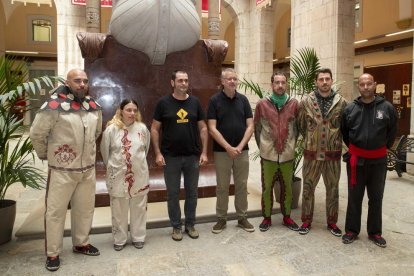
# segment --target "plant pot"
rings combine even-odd
[[[295,177],[294,178],[292,184],[292,200],[291,209],[295,209],[298,208],[301,191],[302,184],[301,182],[301,178]],[[280,195],[280,186],[279,182],[276,182],[274,186],[274,190],[275,194],[276,202],[280,203],[280,199],[279,201]]]
[[[1,200],[0,203],[0,216],[1,220],[0,233],[0,245],[6,243],[11,240],[12,236],[13,228],[15,220],[16,214],[16,201],[12,200]]]

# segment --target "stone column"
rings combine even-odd
[[[256,0],[248,0],[244,1],[236,0],[222,0],[223,5],[222,8],[227,10],[231,15],[235,23],[235,69],[238,73],[240,79],[246,78],[248,80],[256,82],[265,89],[269,90],[270,81],[270,77],[273,71],[273,43],[274,7],[269,7],[261,9],[256,9]],[[258,99],[252,95],[247,95],[253,106]]]
[[[318,0],[291,0],[292,17],[291,26],[291,56],[295,55],[297,49],[307,47],[311,47],[315,49],[320,59],[321,66],[331,68],[334,80],[341,83],[340,93],[349,100],[353,99],[353,77],[354,55],[355,12],[354,10],[355,0],[334,0],[330,1]]]
[[[250,50],[249,59],[249,78],[260,85],[265,89],[269,90],[270,81],[270,77],[273,71],[273,61],[274,27],[274,7],[269,7],[257,9],[256,6],[256,1],[252,1],[250,9],[250,15],[249,46]]]
[[[86,0],[86,28],[87,32],[96,33],[100,33],[100,17],[101,11],[100,13],[101,7],[100,0]]]
[[[221,0],[208,0],[208,38],[211,39],[219,39],[220,37],[220,28],[219,7],[219,1]]]
[[[200,19],[200,31],[202,28],[202,0],[193,0],[196,8],[197,13]],[[201,36],[201,31],[200,33],[200,38]]]
[[[410,89],[411,103],[411,114],[410,129],[410,133],[409,137],[414,138],[414,90],[414,67],[413,65],[412,76],[412,80]],[[414,175],[414,165],[406,164],[407,173]],[[414,163],[414,153],[408,152],[407,155],[407,161],[410,162]],[[414,66],[414,42],[413,45],[413,58],[412,63]]]
[[[86,26],[85,7],[71,4],[71,1],[63,0],[55,0],[57,16],[57,42],[58,64],[58,75],[66,77],[66,73],[71,69],[76,68],[84,68],[84,63],[76,36],[77,32],[86,32]]]

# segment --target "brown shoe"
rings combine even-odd
[[[239,227],[248,232],[254,232],[255,230],[254,226],[248,222],[247,218],[244,217],[238,220],[238,227]]]
[[[172,239],[176,241],[181,241],[183,239],[182,230],[179,228],[173,228]]]
[[[189,235],[189,237],[193,239],[197,239],[199,236],[199,232],[193,227],[195,226],[188,226],[185,228],[185,232]]]
[[[218,234],[219,233],[223,231],[226,227],[226,220],[224,219],[218,219],[217,223],[213,226],[212,233]]]

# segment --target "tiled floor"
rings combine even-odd
[[[149,219],[145,249],[138,250],[129,245],[122,251],[116,253],[112,248],[111,234],[91,234],[91,242],[101,250],[101,255],[97,257],[89,257],[72,253],[70,237],[64,238],[64,249],[61,255],[62,267],[53,275],[244,275],[298,275],[302,274],[321,275],[414,275],[414,177],[405,174],[399,179],[394,171],[388,174],[383,207],[383,236],[387,239],[388,247],[384,249],[378,247],[368,240],[365,232],[367,203],[365,198],[362,221],[363,229],[358,240],[349,245],[342,244],[341,239],[330,234],[325,225],[325,189],[322,182],[317,186],[313,228],[308,235],[302,236],[281,225],[281,214],[272,215],[273,225],[268,232],[259,232],[258,227],[261,221],[260,214],[260,169],[258,161],[252,161],[249,180],[249,200],[250,220],[256,228],[256,232],[248,233],[237,227],[237,221],[233,220],[229,221],[226,229],[220,234],[211,233],[214,219],[215,205],[215,198],[200,200],[197,211],[199,222],[196,226],[200,233],[200,238],[194,241],[185,235],[181,242],[175,242],[170,237],[171,230],[168,226],[166,203],[157,203],[148,205]],[[9,192],[9,198],[18,199],[18,212],[14,230],[20,233],[20,237],[0,247],[0,275],[44,275],[51,274],[44,267],[44,240],[26,236],[35,232],[37,236],[42,235],[42,211],[44,191],[33,191],[16,186]],[[95,231],[102,232],[110,230],[110,213],[108,209],[98,208],[94,220]],[[338,226],[343,230],[344,226],[347,193],[345,172],[343,168],[340,185],[340,209]],[[292,211],[292,218],[300,224],[300,208]],[[233,200],[229,209],[234,214]]]

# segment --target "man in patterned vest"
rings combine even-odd
[[[79,69],[73,69],[68,72],[65,86],[58,87],[47,102],[43,104],[36,116],[30,130],[30,137],[39,159],[48,161],[49,173],[46,193],[45,232],[45,245],[47,258],[46,263],[46,268],[51,271],[59,270],[60,264],[59,255],[62,249],[64,227],[68,204],[71,203],[71,228],[73,248],[73,252],[93,256],[100,255],[100,251],[89,243],[89,233],[91,228],[94,209],[96,179],[95,174],[96,140],[102,131],[102,115],[101,108],[93,99],[88,96],[88,79],[86,73]]]
[[[343,233],[336,225],[338,217],[338,188],[341,164],[340,163],[342,147],[342,136],[340,131],[341,115],[347,103],[343,97],[331,89],[333,81],[331,69],[325,68],[317,71],[315,80],[317,88],[301,101],[298,119],[298,126],[300,132],[304,138],[304,160],[302,172],[303,176],[302,213],[302,225],[298,232],[303,235],[308,234],[312,224],[314,205],[314,193],[321,175],[322,175],[326,189],[326,205],[327,227],[333,235],[340,237]]]

